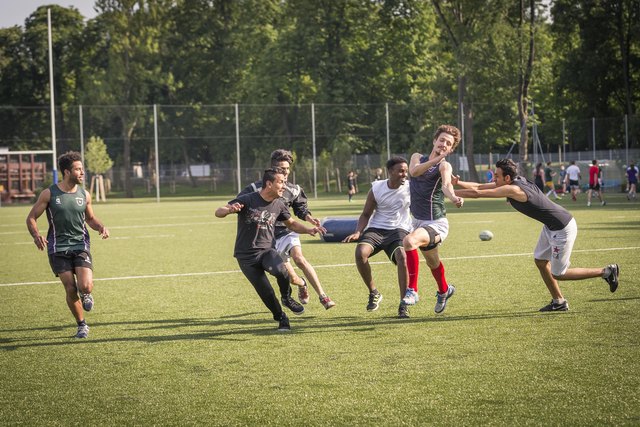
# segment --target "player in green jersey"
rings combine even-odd
[[[42,192],[27,217],[27,227],[39,251],[47,248],[50,265],[55,275],[59,277],[65,289],[67,304],[76,320],[78,327],[75,338],[87,338],[89,329],[85,321],[83,310],[90,311],[94,304],[92,295],[93,283],[92,258],[90,252],[90,239],[86,224],[98,232],[103,239],[109,238],[109,231],[93,213],[90,194],[81,185],[84,178],[84,171],[80,154],[76,152],[67,152],[58,158],[59,169],[63,175],[62,181],[49,187]],[[46,211],[49,228],[46,238],[38,232],[37,219]]]

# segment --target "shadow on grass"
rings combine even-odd
[[[587,301],[589,302],[616,302],[620,301],[639,300],[640,298],[640,297],[624,297],[622,298],[618,298],[598,299],[593,299]]]
[[[206,340],[249,341],[251,336],[262,336],[324,333],[343,329],[348,332],[355,333],[374,331],[377,327],[387,325],[416,324],[508,318],[521,318],[541,315],[536,311],[498,314],[494,313],[460,316],[418,317],[403,319],[392,317],[369,319],[353,316],[334,317],[318,323],[317,318],[312,316],[298,317],[290,316],[293,331],[286,333],[280,333],[276,331],[277,324],[268,317],[261,319],[241,319],[255,314],[262,315],[266,313],[248,313],[226,316],[215,319],[174,319],[144,320],[129,322],[94,322],[90,324],[93,334],[87,339],[75,339],[72,335],[43,338],[0,338],[0,351],[9,351],[26,348],[76,345],[90,345],[107,343],[128,342],[156,343],[189,340]],[[165,335],[130,336],[131,332],[163,329],[193,327],[203,328],[208,326],[221,328],[219,330]],[[108,338],[94,338],[102,326],[129,326],[123,333],[130,335]],[[6,330],[0,332],[57,331],[69,330],[70,327],[53,327],[29,328]],[[131,328],[132,325],[152,325],[144,328]]]

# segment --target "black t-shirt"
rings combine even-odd
[[[253,193],[243,194],[230,201],[229,204],[240,203],[245,206],[238,212],[237,233],[234,251],[234,257],[241,261],[253,261],[263,252],[275,246],[275,235],[274,233],[276,221],[285,221],[291,218],[289,211],[283,200],[279,198],[269,202],[263,199],[258,191]]]
[[[510,198],[506,198],[514,208],[525,215],[546,225],[550,230],[555,231],[562,229],[574,218],[569,212],[561,206],[553,202],[533,184],[524,177],[518,176],[513,180],[513,184],[521,188],[527,196],[527,202],[519,202]]]

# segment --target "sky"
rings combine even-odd
[[[93,18],[96,14],[93,8],[94,0],[30,0],[0,0],[0,28],[5,28],[17,25],[23,26],[26,18],[34,12],[39,6],[56,4],[65,7],[73,6],[78,9],[85,19]]]

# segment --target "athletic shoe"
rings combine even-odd
[[[287,332],[291,330],[289,320],[285,313],[283,311],[281,319],[279,321],[279,325],[277,331],[280,332]]]
[[[448,285],[448,289],[446,293],[436,293],[436,297],[437,299],[436,304],[434,309],[435,313],[442,313],[445,309],[449,298],[454,295],[455,291],[455,287],[452,285]]]
[[[81,292],[80,296],[82,303],[83,309],[88,312],[91,311],[94,305],[94,301],[92,296],[91,293],[83,294]]]
[[[591,206],[591,202],[588,202],[587,205],[587,207],[590,207]]]
[[[85,324],[86,325],[82,325],[78,326],[77,332],[75,336],[75,338],[80,338],[80,339],[89,337],[88,336],[89,330],[89,326]]]
[[[419,296],[417,292],[410,288],[408,288],[403,299],[402,300],[403,303],[407,305],[415,305],[419,300]]]
[[[607,205],[606,204],[606,201],[602,201],[601,204],[603,206]]]
[[[383,299],[383,295],[378,292],[376,293],[370,293],[367,308],[366,306],[367,311],[374,311],[378,309],[380,303]]]
[[[290,296],[281,298],[281,301],[284,306],[288,308],[296,315],[301,315],[305,310],[303,306],[296,301]]]
[[[307,304],[309,301],[309,296],[308,287],[305,279],[303,277],[303,282],[304,282],[303,286],[299,287],[298,288],[298,296],[301,304]]]
[[[618,286],[618,282],[619,268],[618,264],[612,264],[605,267],[608,268],[610,272],[609,273],[604,279],[609,285],[610,286],[610,290],[612,293],[615,292]]]
[[[403,319],[409,318],[409,306],[401,302],[398,309],[398,318]]]
[[[564,302],[560,303],[556,303],[552,300],[549,304],[538,310],[541,312],[564,311],[568,311],[569,309],[568,301],[565,300]]]
[[[336,304],[335,302],[331,300],[328,296],[325,295],[319,298],[320,302],[324,307],[327,310],[335,306]]]

